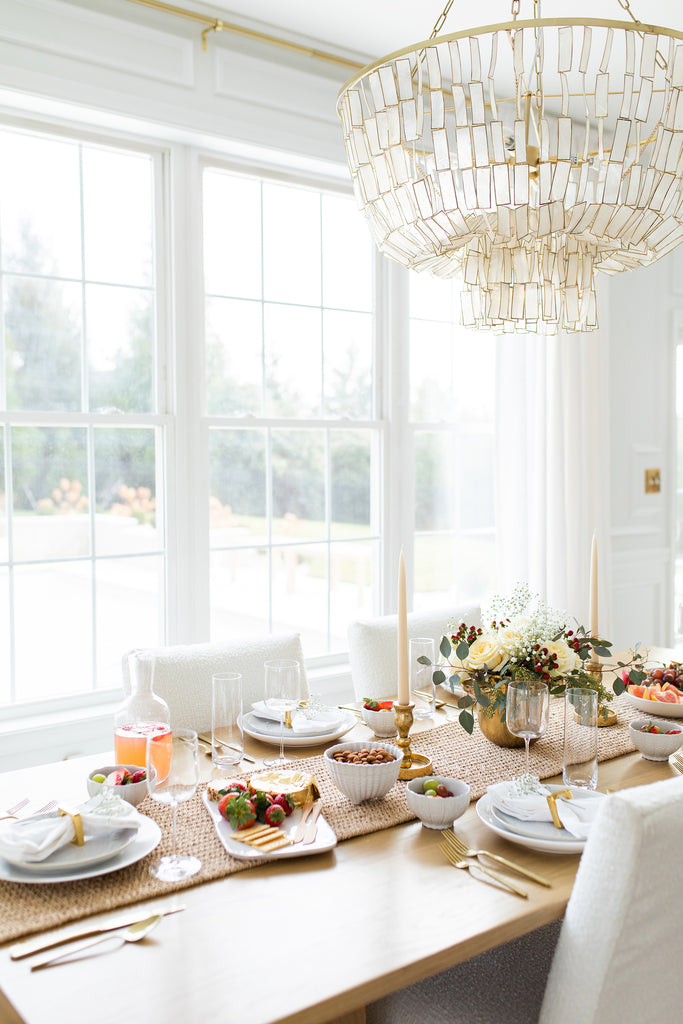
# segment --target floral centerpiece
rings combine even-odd
[[[465,623],[450,623],[440,645],[443,662],[434,669],[433,680],[435,684],[449,682],[462,685],[466,692],[458,701],[460,725],[469,733],[473,732],[475,710],[491,717],[498,714],[504,723],[507,686],[511,680],[533,680],[547,683],[552,694],[561,694],[567,686],[589,687],[597,691],[599,706],[604,707],[616,693],[623,692],[624,684],[618,677],[611,691],[603,685],[598,674],[592,675],[588,669],[591,658],[606,658],[611,654],[609,641],[589,635],[583,626],[569,627],[566,616],[548,606],[523,583],[518,583],[510,596],[494,596],[482,616],[483,627]],[[427,658],[419,658],[422,663],[431,664]]]

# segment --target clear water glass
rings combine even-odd
[[[164,856],[150,867],[150,873],[162,881],[174,882],[189,878],[201,869],[201,861],[193,856],[179,854],[177,847],[177,812],[179,804],[190,800],[196,791],[199,777],[198,742],[197,733],[187,729],[177,729],[172,733],[168,774],[165,779],[158,779],[152,767],[158,760],[158,747],[164,742],[168,745],[168,736],[152,735],[148,738],[146,759],[149,796],[156,801],[172,807],[173,814],[172,837],[172,855]]]
[[[598,771],[598,701],[596,691],[589,688],[577,688],[566,688],[565,695],[565,711],[563,757],[563,780],[566,785],[595,790],[597,785]]]
[[[435,687],[433,679],[436,644],[434,638],[414,638],[409,640],[409,683],[411,695],[417,690],[429,694],[428,707],[416,707],[413,718],[423,720],[434,718],[436,712],[435,703]],[[417,660],[421,657],[427,657],[431,664],[426,665]],[[418,698],[424,701],[426,698]]]
[[[529,746],[531,739],[539,738],[546,730],[548,724],[549,702],[549,688],[544,682],[520,681],[508,684],[506,699],[506,722],[509,732],[524,739],[525,745],[525,767],[524,778],[531,779],[529,771]]]

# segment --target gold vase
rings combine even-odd
[[[479,708],[477,712],[477,718],[480,730],[489,741],[501,747],[525,747],[523,738],[515,736],[510,732],[502,718],[502,708],[493,712]]]

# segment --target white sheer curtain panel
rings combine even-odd
[[[602,330],[585,335],[568,334],[546,337],[535,335],[502,336],[498,341],[497,380],[498,405],[496,490],[500,592],[508,592],[517,580],[524,580],[555,608],[564,609],[588,627],[591,540],[594,529],[598,540],[599,624],[601,635],[609,637],[609,613],[606,581],[610,558],[608,526],[609,479],[606,469],[609,457],[609,422],[607,402],[607,294],[603,294],[601,309]]]

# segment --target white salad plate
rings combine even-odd
[[[228,821],[223,818],[218,810],[218,802],[209,800],[205,791],[202,798],[213,822],[217,835],[227,852],[235,858],[267,861],[312,855],[329,851],[337,845],[337,837],[322,815],[318,816],[315,842],[305,845],[301,842],[283,847],[270,853],[260,852],[247,844],[233,838],[236,833]],[[284,834],[292,833],[301,820],[302,812],[298,807],[282,823],[280,827]]]
[[[626,695],[630,703],[639,710],[649,716],[665,718],[683,718],[683,704],[665,702],[640,698],[632,695],[626,690]]]
[[[302,733],[295,733],[290,729],[285,729],[285,747],[305,747],[335,740],[355,726],[359,721],[358,717],[350,712],[344,712],[340,717],[339,723],[333,730],[326,723],[320,732]],[[251,737],[270,744],[279,745],[281,727],[279,722],[259,717],[253,711],[245,713],[242,717],[242,724],[244,732]]]
[[[494,832],[514,843],[542,852],[561,854],[570,854],[581,853],[585,846],[586,840],[575,837],[565,830],[559,830],[550,822],[523,821],[500,811],[492,806],[490,794],[486,793],[479,800],[476,805],[476,811],[481,821]],[[579,803],[583,800],[604,799],[604,794],[597,792],[570,787],[575,802]],[[549,788],[557,789],[568,788],[557,786]]]
[[[137,862],[151,852],[161,841],[161,829],[152,819],[141,814],[141,825],[136,834],[128,837],[123,846],[120,839],[107,846],[99,842],[112,837],[101,837],[86,842],[82,848],[71,844],[61,848],[44,861],[34,865],[12,864],[0,856],[0,879],[19,883],[44,884],[79,880],[110,873]],[[99,851],[96,861],[91,859],[93,852],[90,844],[96,844]],[[65,860],[58,861],[59,854],[66,854]]]

